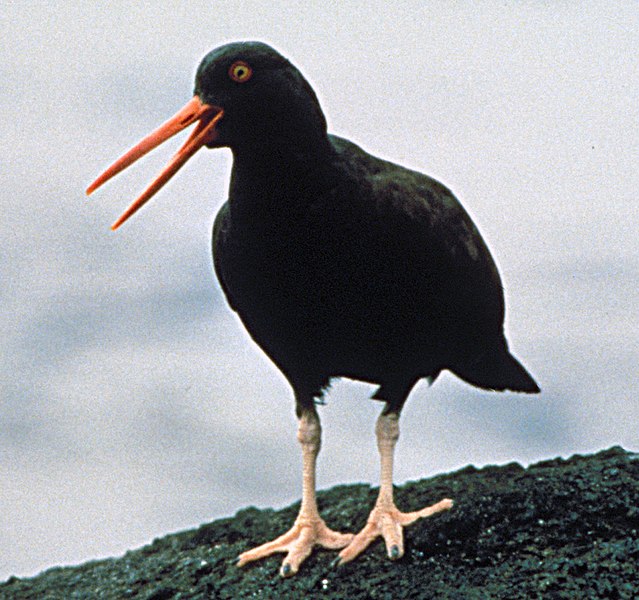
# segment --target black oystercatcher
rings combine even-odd
[[[195,130],[162,173],[112,227],[117,228],[156,192],[200,147],[230,147],[234,157],[229,196],[216,217],[213,233],[214,268],[229,302],[251,335],[288,379],[294,391],[303,459],[303,494],[299,516],[289,531],[277,539],[240,555],[239,566],[277,552],[287,552],[280,574],[293,575],[315,545],[341,550],[338,562],[349,562],[381,534],[391,560],[403,555],[403,528],[416,520],[450,508],[453,501],[446,499],[414,513],[400,513],[393,501],[392,474],[394,449],[399,433],[399,415],[413,385],[423,377],[432,382],[446,369],[465,381],[482,389],[534,393],[540,391],[534,380],[509,351],[503,330],[504,300],[499,273],[478,230],[453,194],[443,185],[425,175],[369,155],[350,141],[327,134],[325,118],[312,87],[289,61],[263,42],[228,43],[208,53],[197,70],[194,98],[172,118],[115,163],[88,188],[87,194],[162,142],[194,122]],[[355,536],[330,530],[318,514],[315,496],[315,464],[320,445],[320,424],[316,406],[332,378],[342,376],[380,384],[373,397],[385,403],[375,429],[381,461],[380,495],[363,530]]]

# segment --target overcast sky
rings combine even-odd
[[[316,2],[155,2],[150,5],[114,1],[94,3],[3,2],[0,26],[1,217],[0,288],[0,577],[33,574],[46,567],[121,553],[159,536],[230,514],[247,505],[282,507],[300,497],[300,461],[291,391],[281,375],[253,343],[226,304],[211,268],[210,231],[214,215],[226,198],[231,157],[227,150],[201,151],[148,206],[114,234],[108,227],[181,144],[171,142],[87,199],[83,190],[106,165],[191,99],[195,67],[208,50],[234,39],[258,39],[274,45],[300,68],[318,92],[332,132],[348,137],[373,153],[428,173],[452,188],[478,224],[500,267],[508,298],[507,332],[511,347],[544,388],[540,397],[480,392],[446,374],[431,388],[419,384],[404,410],[396,469],[398,482],[452,470],[467,464],[522,462],[594,451],[616,444],[639,450],[639,207],[639,80],[636,56],[639,39],[639,10],[636,2],[395,2]],[[344,381],[335,386],[320,414],[325,436],[319,463],[318,486],[364,481],[377,486],[378,464],[373,428],[381,404],[368,400],[372,386]]]

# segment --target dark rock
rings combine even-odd
[[[299,503],[279,511],[250,508],[240,510],[234,518],[222,519],[193,530],[168,536],[117,559],[94,561],[75,567],[53,568],[30,580],[12,577],[0,585],[0,599],[109,599],[130,598],[146,600],[276,598],[400,599],[405,598],[471,599],[590,598],[630,599],[639,597],[639,464],[636,455],[617,447],[589,456],[547,460],[525,469],[513,463],[501,467],[469,468],[398,487],[396,497],[400,509],[413,510],[447,496],[456,500],[453,510],[422,521],[406,530],[406,551],[402,560],[390,561],[381,542],[376,543],[356,561],[340,567],[331,566],[336,554],[318,550],[307,560],[295,577],[283,579],[277,575],[282,556],[275,556],[238,570],[234,563],[239,552],[282,533],[294,520]],[[377,491],[365,485],[339,486],[319,494],[320,510],[330,526],[340,530],[354,530],[364,525]]]

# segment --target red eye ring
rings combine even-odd
[[[235,61],[230,67],[228,71],[229,77],[234,81],[239,83],[243,83],[247,81],[252,77],[253,71],[249,64],[244,61]]]

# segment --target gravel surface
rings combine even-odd
[[[99,560],[75,567],[53,568],[31,579],[11,578],[0,585],[0,599],[89,599],[98,598],[160,600],[194,598],[270,598],[399,599],[403,598],[468,599],[639,598],[639,455],[615,447],[594,455],[544,461],[525,469],[516,463],[479,469],[473,467],[397,487],[396,500],[401,510],[414,510],[448,496],[457,502],[452,510],[419,522],[406,530],[406,554],[399,562],[388,561],[382,541],[374,543],[357,561],[338,568],[331,567],[335,553],[317,550],[303,565],[297,576],[283,580],[278,574],[281,555],[239,569],[233,564],[239,552],[283,533],[294,521],[299,504],[277,511],[246,508],[233,518],[218,520],[194,530],[170,535],[115,559]],[[378,491],[366,485],[347,485],[318,493],[320,510],[330,527],[354,531],[363,526]]]

